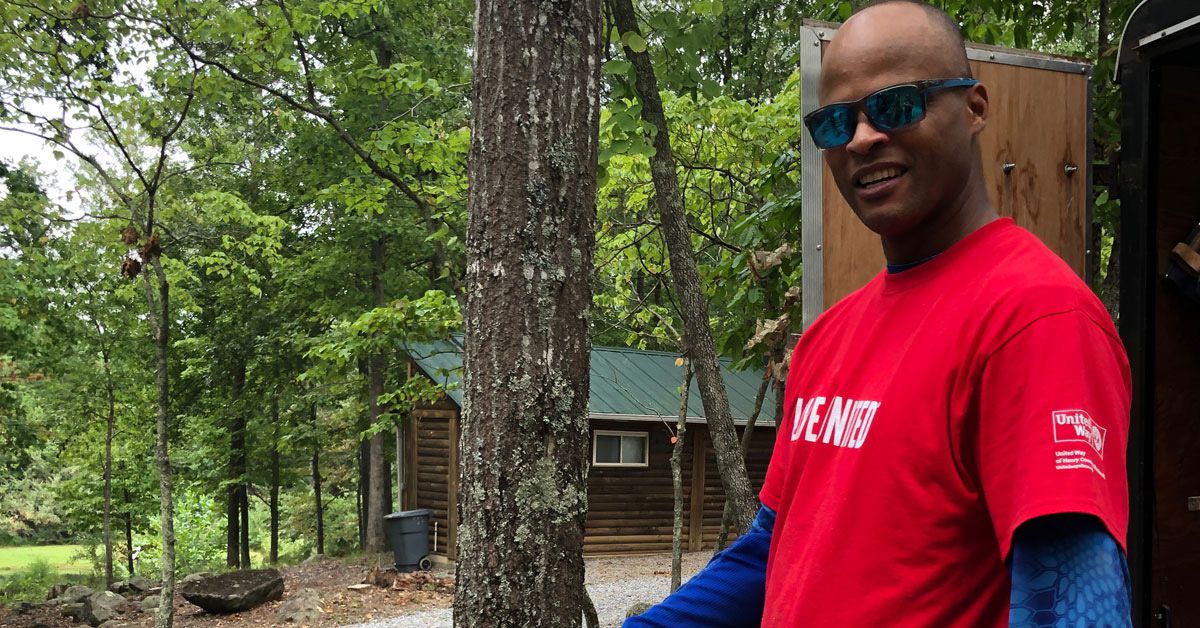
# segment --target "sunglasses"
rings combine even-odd
[[[842,147],[849,143],[853,137],[857,126],[857,112],[862,109],[873,127],[884,133],[895,131],[915,124],[925,117],[928,95],[942,90],[976,85],[978,81],[971,78],[955,78],[951,79],[927,80],[887,87],[866,96],[858,101],[834,103],[820,108],[806,115],[803,119],[817,147],[821,149],[833,149]]]

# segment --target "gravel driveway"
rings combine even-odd
[[[603,628],[619,627],[629,607],[639,602],[652,602],[665,598],[669,589],[670,555],[648,555],[642,556],[586,558],[586,583]],[[451,609],[441,608],[355,625],[346,628],[452,628]],[[711,556],[710,551],[684,554],[683,567],[684,581],[699,570]]]

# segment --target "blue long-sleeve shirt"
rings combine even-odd
[[[1063,514],[1038,518],[1021,526],[1016,533],[1009,562],[1012,583],[1010,627],[1131,626],[1129,577],[1125,556],[1113,538],[1096,518],[1087,515]],[[637,617],[627,619],[623,628],[751,627],[760,625],[763,609],[767,559],[775,517],[773,510],[762,506],[748,531],[727,549],[715,555],[706,567],[667,599]]]

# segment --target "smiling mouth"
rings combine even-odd
[[[881,185],[904,174],[905,170],[898,167],[891,167],[872,172],[862,176],[854,183],[858,187],[868,189]]]

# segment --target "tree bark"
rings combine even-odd
[[[242,560],[242,539],[248,537],[248,531],[242,528],[248,522],[241,517],[243,497],[245,491],[246,461],[246,432],[247,422],[242,398],[245,386],[246,366],[245,360],[238,356],[233,359],[231,375],[231,409],[233,414],[230,432],[229,470],[230,474],[227,496],[228,500],[227,513],[227,567],[248,567]]]
[[[155,277],[153,286],[147,273],[143,282],[150,312],[150,319],[155,349],[156,379],[156,435],[155,456],[159,477],[160,499],[160,532],[162,545],[161,568],[161,595],[163,600],[173,600],[175,585],[175,537],[173,523],[173,502],[172,469],[169,456],[170,410],[168,367],[170,314],[169,303],[169,283],[158,257],[151,257],[147,262]],[[174,604],[160,604],[155,617],[155,628],[171,628],[173,622]]]
[[[385,492],[385,484],[388,479],[385,465],[383,433],[376,433],[368,440],[368,485],[364,507],[366,511],[365,522],[365,552],[370,553],[387,552],[387,544],[384,529],[384,517],[387,513],[387,502]],[[369,406],[372,425],[376,422],[380,413],[377,400],[383,392],[381,359],[373,357],[371,369],[370,396]],[[378,378],[373,374],[379,372]]]
[[[123,487],[123,501],[125,508],[124,514],[125,526],[125,533],[127,552],[127,563],[128,577],[133,577],[135,574],[135,566],[133,556],[134,549],[133,544],[131,504],[128,489]],[[123,476],[125,468],[123,462],[120,469]]]
[[[649,159],[655,190],[655,202],[661,214],[662,234],[668,249],[672,280],[679,302],[686,344],[690,351],[724,490],[732,510],[732,520],[741,531],[748,527],[754,516],[757,506],[743,458],[738,453],[738,441],[710,327],[707,301],[701,289],[669,137],[669,133],[654,70],[648,53],[634,51],[626,45],[623,50],[635,69],[637,90],[642,102],[642,118],[657,130],[652,141],[657,153]],[[631,0],[611,0],[610,7],[619,32],[640,34]]]
[[[107,588],[114,583],[113,570],[113,549],[111,517],[112,511],[112,443],[114,435],[116,406],[115,392],[113,385],[109,351],[105,346],[102,350],[102,362],[105,375],[105,385],[107,401],[107,407],[103,472],[104,493],[103,502],[103,528],[105,584]],[[100,331],[100,324],[96,321],[97,331]]]
[[[313,433],[313,448],[311,462],[311,473],[313,485],[316,526],[316,554],[321,555],[325,554],[324,539],[324,516],[322,498],[322,483],[320,471],[320,436],[318,430],[318,424],[317,413],[315,404],[310,404],[310,411]]]
[[[461,461],[459,551],[454,608],[455,625],[477,628],[538,626],[579,627],[587,604],[582,548],[588,462],[589,316],[594,248],[601,42],[599,0],[568,0],[553,2],[479,0],[475,16],[467,260]]]
[[[240,523],[239,508],[240,503],[236,485],[230,484],[226,490],[226,517],[227,523],[226,546],[226,567],[237,568],[239,564]]]
[[[385,432],[379,430],[369,438],[368,491],[365,540],[365,549],[367,553],[387,552],[387,542],[384,527],[384,517],[388,511],[388,502],[386,494],[386,485],[390,479],[386,466],[385,449]],[[370,425],[374,426],[379,421],[382,411],[378,399],[384,393],[385,369],[386,360],[383,355],[375,354],[368,357],[368,404]],[[371,280],[375,306],[381,307],[387,304],[382,277],[385,261],[385,242],[381,236],[371,243]]]
[[[251,566],[249,547],[249,515],[248,486],[244,483],[239,490],[239,506],[241,519],[240,534],[241,532],[239,566],[242,569],[249,569]]]
[[[362,550],[366,550],[367,523],[368,519],[368,496],[370,484],[370,449],[368,440],[360,440],[359,445],[358,468],[358,488],[356,496],[357,511],[358,517],[359,546]],[[358,363],[358,369],[360,373],[368,383],[364,391],[366,395],[365,401],[369,401],[369,371],[366,359],[360,359]],[[359,433],[364,432],[370,425],[370,411],[359,415],[358,426]]]
[[[370,454],[368,442],[361,441],[359,447],[358,467],[359,473],[359,480],[356,493],[357,519],[359,538],[359,547],[365,551],[366,547],[367,515],[367,495],[369,487],[369,466]]]
[[[270,519],[270,534],[269,563],[273,565],[277,563],[279,558],[279,500],[280,478],[279,427],[279,408],[277,391],[272,391],[270,404],[272,423],[271,481],[269,501]]]
[[[754,430],[764,401],[767,388],[774,379],[768,371],[765,376],[756,395],[754,407],[751,415],[748,419],[739,444],[739,453],[743,460],[746,458]],[[728,534],[733,522],[733,513],[728,499],[724,502],[721,525],[715,544],[714,553],[722,551],[728,539]]]
[[[682,454],[685,442],[687,409],[692,375],[691,361],[685,363],[685,368],[675,435],[670,462],[672,475],[674,499],[672,543],[672,558],[670,591],[674,593],[681,585],[683,513],[684,503],[682,479]]]

